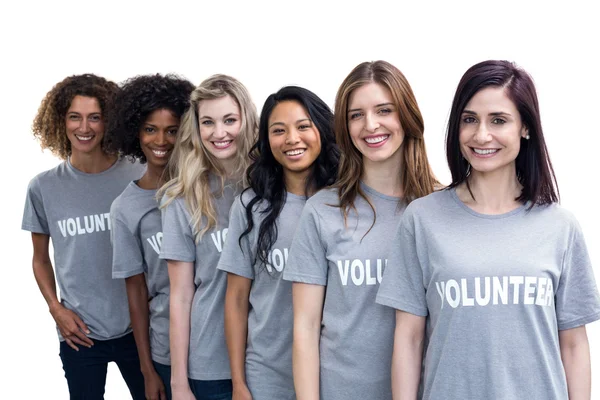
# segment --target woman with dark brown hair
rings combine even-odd
[[[22,225],[23,229],[32,232],[34,275],[57,326],[60,342],[60,355],[68,384],[71,399],[103,399],[108,361],[116,362],[134,399],[144,399],[144,384],[135,343],[131,329],[124,280],[113,280],[111,276],[112,258],[109,211],[112,202],[120,194],[130,181],[143,176],[144,168],[107,152],[105,136],[105,115],[119,89],[116,84],[98,76],[88,74],[69,77],[60,82],[47,94],[40,107],[33,126],[34,135],[40,140],[42,148],[50,150],[64,161],[56,167],[37,175],[29,184]],[[49,254],[50,239],[54,250],[54,270]],[[56,293],[55,276],[60,290],[60,301]]]
[[[405,206],[413,200],[431,193],[437,183],[427,160],[423,136],[424,126],[421,114],[409,83],[399,70],[384,60],[359,64],[343,82],[336,97],[335,118],[336,141],[342,153],[337,182],[333,188],[322,190],[307,201],[291,247],[284,278],[293,282],[294,330],[293,355],[294,382],[298,399],[357,399],[388,400],[392,397],[390,373],[394,328],[394,311],[374,303],[377,290],[386,262],[388,239],[395,231]]]

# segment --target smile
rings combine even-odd
[[[371,136],[364,138],[365,143],[366,142],[369,147],[378,147],[383,146],[385,142],[389,139],[390,135],[388,134],[384,134],[382,135],[377,135]]]
[[[165,157],[168,153],[170,151],[164,150],[165,151],[155,150],[153,148],[152,152],[155,156],[160,158]]]
[[[214,146],[220,149],[223,149],[229,147],[233,142],[233,140],[226,140],[224,141],[215,141],[211,142]]]
[[[477,155],[482,156],[490,156],[495,154],[500,150],[498,149],[485,149],[471,148],[473,152]]]
[[[93,139],[94,135],[88,136],[81,136],[76,134],[75,136],[78,140],[83,141],[88,141],[92,139]]]
[[[305,151],[305,149],[293,149],[295,150],[291,150],[284,152],[287,156],[295,156],[302,155]]]

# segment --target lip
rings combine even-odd
[[[307,149],[305,148],[294,148],[296,149],[291,149],[284,151],[283,152],[286,158],[290,159],[291,160],[296,160],[302,158],[306,152]],[[286,153],[288,152],[294,152],[296,151],[302,151],[298,154],[296,154],[290,155]]]
[[[92,142],[95,136],[94,134],[90,135],[86,135],[74,134],[75,137],[79,143],[88,143]],[[81,139],[83,138],[88,138],[86,139]]]
[[[368,147],[373,148],[377,148],[383,146],[389,139],[391,135],[389,134],[374,134],[363,138],[363,140]],[[370,143],[366,140],[369,139],[377,139],[380,138],[384,138],[384,139],[378,142],[374,143]]]
[[[232,138],[228,140],[216,141],[212,141],[210,142],[213,146],[216,149],[221,150],[229,148],[233,143],[234,142]]]
[[[154,157],[159,158],[168,158],[173,148],[165,149],[152,148],[150,149]],[[157,154],[157,152],[161,153],[165,153],[163,154]]]
[[[501,149],[495,148],[479,148],[469,147],[470,150],[472,155],[477,158],[481,158],[483,159],[487,158],[491,158],[498,154],[500,150]],[[485,154],[481,154],[476,152],[475,149],[480,150],[494,150],[494,152],[489,153]]]

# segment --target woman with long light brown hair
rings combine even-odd
[[[384,61],[360,63],[345,79],[338,91],[335,107],[336,141],[342,153],[337,183],[333,188],[322,190],[308,200],[293,241],[283,279],[293,280],[294,328],[293,361],[295,387],[298,400],[363,398],[377,400],[391,399],[391,358],[395,321],[394,312],[374,302],[385,264],[389,239],[395,231],[405,206],[413,200],[431,193],[437,183],[428,163],[423,136],[424,123],[411,87],[402,73],[394,66]]]

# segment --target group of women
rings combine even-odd
[[[60,355],[72,399],[102,399],[108,362],[116,362],[134,399],[327,399],[590,399],[590,357],[585,325],[600,318],[600,300],[581,229],[573,216],[558,205],[558,188],[543,136],[536,90],[529,74],[509,61],[486,61],[472,66],[459,81],[449,117],[445,148],[453,182],[442,188],[431,170],[425,149],[423,119],[409,82],[397,68],[384,61],[360,63],[343,81],[336,96],[334,113],[316,94],[302,87],[286,86],[267,98],[259,116],[247,90],[236,78],[215,74],[197,86],[175,75],[137,76],[119,86],[96,75],[71,76],[56,85],[43,100],[32,129],[43,146],[65,161],[32,179],[28,189],[22,228],[32,232],[34,276],[56,322],[60,341]],[[54,269],[49,254],[50,238],[54,249]]]

